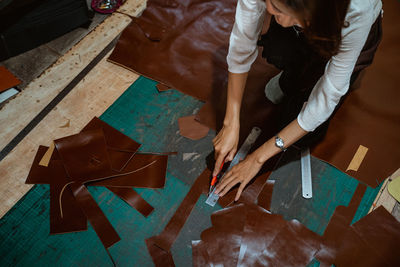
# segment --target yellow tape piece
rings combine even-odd
[[[396,200],[400,202],[400,176],[398,176],[389,183],[388,187],[388,191]]]
[[[46,152],[43,156],[39,163],[40,166],[48,167],[49,162],[53,153],[55,146],[53,141],[50,146]]]
[[[361,145],[360,144],[350,163],[347,168],[346,172],[350,170],[357,171],[359,171],[358,170],[368,151],[368,148]]]

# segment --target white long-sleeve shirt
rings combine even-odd
[[[349,22],[349,26],[342,29],[342,41],[339,48],[339,53],[331,58],[326,65],[324,73],[318,81],[312,91],[307,101],[300,112],[297,118],[299,124],[305,131],[312,131],[329,118],[342,96],[349,90],[350,78],[357,60],[369,34],[372,25],[380,14],[382,8],[382,4],[381,0],[351,0],[345,19],[345,21]],[[258,52],[256,44],[262,28],[266,8],[265,1],[259,0],[238,0],[236,11],[235,21],[230,38],[229,52],[227,58],[228,68],[231,73],[244,73],[249,71],[252,64],[255,60]]]

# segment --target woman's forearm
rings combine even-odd
[[[233,73],[229,72],[228,81],[227,99],[226,114],[225,112],[224,126],[234,126],[232,125],[238,126],[239,124],[240,112],[243,94],[248,74],[249,73]]]
[[[296,142],[308,133],[308,132],[301,128],[296,119],[295,119],[278,133],[278,136],[283,139],[284,145],[286,148]],[[276,147],[275,142],[275,137],[272,137],[260,147],[253,153],[258,163],[265,163],[268,159],[281,152],[280,148]]]

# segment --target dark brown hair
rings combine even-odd
[[[304,33],[309,43],[324,57],[329,58],[337,54],[342,39],[341,32],[343,27],[347,27],[349,23],[345,22],[345,17],[349,6],[350,0],[279,0],[294,11],[302,21],[305,26]]]

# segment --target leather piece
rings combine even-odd
[[[110,160],[108,156],[106,143],[103,132],[100,128],[95,130],[88,131],[58,139],[54,141],[56,148],[64,165],[66,171],[71,180],[71,181],[83,183],[93,180],[98,180],[113,175]]]
[[[130,173],[130,174],[119,176],[114,177],[109,179],[104,179],[100,181],[91,182],[87,185],[94,186],[101,186],[124,187],[156,188],[160,188],[164,187],[165,182],[165,178],[167,166],[168,156],[164,155],[138,154],[135,154],[134,158],[126,164],[126,166],[121,173],[117,172],[113,172],[113,175],[117,175],[125,173]],[[136,171],[131,174],[132,171]]]
[[[90,193],[87,189],[85,185],[77,183],[73,183],[69,185],[76,200],[82,210],[86,216],[106,249],[111,246],[120,240],[120,238],[118,234],[115,230],[93,198]]]
[[[50,234],[57,234],[74,232],[83,231],[87,230],[87,218],[80,207],[75,198],[70,188],[69,187],[63,190],[63,184],[61,183],[53,184],[53,182],[50,186]],[[64,171],[58,178],[61,181],[67,182],[67,178]],[[60,195],[62,191],[63,191],[61,201],[60,199]],[[52,161],[52,164],[56,164],[57,161]],[[62,167],[62,164],[59,160],[58,162]],[[61,207],[62,211],[63,216],[61,216]],[[63,204],[60,207],[60,201]]]
[[[140,147],[141,145],[112,127],[95,116],[82,130],[81,132],[89,130],[95,130],[101,128],[104,134],[107,146],[108,153],[110,158],[112,169],[120,171],[124,168],[126,163],[130,160]]]
[[[138,211],[145,217],[146,217],[151,214],[154,209],[150,204],[146,201],[135,191],[131,188],[127,188],[113,187],[108,186],[107,189],[114,193],[117,196],[123,200],[129,205]]]
[[[169,250],[167,251],[157,246],[157,242],[158,240],[156,236],[155,236],[145,240],[149,253],[152,258],[153,262],[156,267],[158,266],[169,267],[173,267],[175,266],[172,255]]]
[[[17,78],[9,71],[3,66],[0,66],[0,93],[8,89],[16,86],[20,84],[22,82]]]
[[[264,185],[261,191],[258,196],[257,202],[257,206],[258,205],[266,210],[270,211],[271,206],[271,202],[274,184],[275,184],[275,180],[268,180]]]
[[[178,121],[179,131],[180,135],[190,139],[193,140],[198,140],[208,135],[209,129],[208,127],[195,120],[195,116],[191,115],[193,116],[188,116],[179,118]]]
[[[187,1],[183,0],[167,1],[152,0],[147,2],[147,8],[140,17],[132,22],[123,32],[116,47],[110,56],[109,60],[162,83],[204,101],[208,99],[212,89],[221,90],[227,78],[227,66],[226,59],[230,32],[233,26],[236,1],[231,0],[217,1]]]
[[[157,90],[160,92],[162,92],[170,90],[171,88],[161,83],[158,83],[156,86]]]
[[[192,263],[193,267],[199,267],[206,266],[207,262],[209,261],[209,257],[207,252],[207,248],[205,243],[200,241],[201,240],[196,240],[192,241]]]

